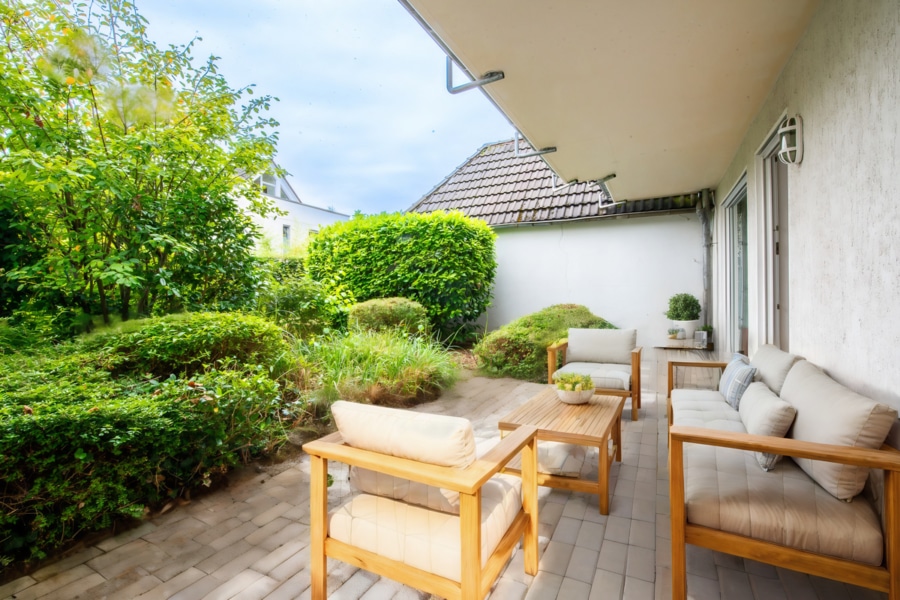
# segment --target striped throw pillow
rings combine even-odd
[[[755,376],[757,369],[749,364],[746,356],[739,354],[735,354],[725,369],[720,379],[719,386],[719,391],[724,397],[727,403],[736,410],[738,410],[741,397]]]

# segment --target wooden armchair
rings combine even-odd
[[[536,575],[538,563],[537,533],[536,428],[524,426],[509,434],[484,456],[474,460],[474,440],[470,430],[450,432],[444,427],[446,420],[469,423],[463,419],[363,405],[343,406],[353,403],[338,402],[335,415],[340,431],[303,446],[311,458],[311,564],[313,600],[326,599],[327,556],[445,598],[473,600],[485,598],[521,538],[523,542],[525,572]],[[350,476],[372,474],[382,495],[360,493],[329,514],[327,507],[327,461],[342,462],[360,470]],[[458,502],[458,515],[415,504],[425,496],[414,491],[417,485],[439,493],[439,502]],[[436,464],[435,452],[468,454],[471,446],[471,462],[464,468]],[[505,464],[522,453],[522,479],[499,474]],[[422,452],[426,461],[409,458],[409,454]],[[352,446],[362,440],[369,449]],[[510,493],[520,482],[521,492]],[[349,412],[356,423],[347,424]]]
[[[632,420],[638,420],[638,412],[641,406],[641,356],[642,348],[636,345],[636,330],[604,329],[581,329],[571,328],[568,337],[548,346],[548,383],[553,383],[555,374],[569,372],[591,376],[595,386],[595,393],[630,398],[632,402]],[[560,355],[564,366],[558,369]]]

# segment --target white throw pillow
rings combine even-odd
[[[631,352],[636,348],[636,329],[594,329],[572,328],[568,330],[568,346],[566,350],[566,362],[580,362],[626,364],[631,364]]]
[[[739,403],[739,412],[741,420],[748,433],[756,435],[772,436],[781,438],[785,436],[794,420],[797,411],[794,407],[777,396],[763,382],[753,382],[748,386]],[[769,472],[783,456],[776,454],[755,452],[756,459],[762,469]]]

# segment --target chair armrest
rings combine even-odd
[[[715,361],[696,361],[670,360],[668,363],[668,381],[667,398],[671,398],[671,393],[674,388],[674,376],[676,367],[707,368],[715,368],[724,369],[728,364],[727,362]]]
[[[345,443],[338,432],[305,444],[302,449],[310,455],[351,465],[463,493],[472,494],[494,475],[526,445],[533,443],[536,437],[537,429],[532,426],[521,426],[505,437],[484,456],[465,469],[439,466],[352,447]]]
[[[766,436],[698,427],[673,425],[669,430],[671,452],[675,444],[691,443],[784,455],[799,458],[804,458],[842,464],[896,471],[900,471],[900,452],[892,447],[884,444],[881,449],[872,449],[812,442],[770,436]]]
[[[565,353],[568,343],[567,337],[553,343],[547,347],[548,383],[553,383],[553,375],[557,369],[557,365],[558,361],[557,356],[560,351]]]

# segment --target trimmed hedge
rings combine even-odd
[[[261,315],[273,321],[292,334],[302,338],[319,335],[341,323],[344,318],[343,307],[336,304],[321,283],[305,277],[286,278],[282,283],[276,283],[260,295],[256,309]]]
[[[473,321],[479,317],[489,304],[496,267],[494,252],[495,234],[484,222],[469,218],[458,212],[444,213],[440,211],[428,214],[383,214],[372,216],[357,215],[351,220],[332,224],[322,229],[309,245],[306,269],[312,278],[322,282],[329,288],[342,285],[360,302],[376,298],[402,297],[417,301],[424,306],[435,330],[445,339],[462,330],[471,329]]]
[[[567,336],[568,328],[586,328],[611,329],[615,327],[604,319],[592,314],[585,306],[570,304],[561,304],[552,306],[518,319],[488,334],[475,346],[474,351],[481,369],[488,374],[540,382],[547,382],[547,354],[546,349],[551,343]]]
[[[348,321],[351,328],[364,330],[379,331],[398,329],[412,335],[422,334],[427,335],[430,331],[430,326],[425,308],[420,303],[403,298],[386,298],[371,300],[353,305],[350,309]]]
[[[257,316],[238,313],[188,313],[153,319],[136,332],[117,335],[99,334],[86,344],[86,350],[98,349],[106,355],[109,367],[116,372],[148,373],[158,377],[195,372],[224,360],[230,360],[240,364],[270,364],[288,349],[281,329],[272,322]]]

